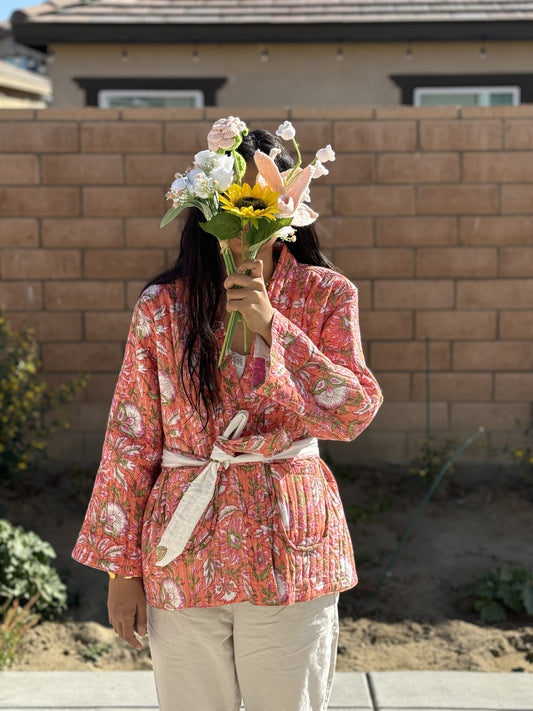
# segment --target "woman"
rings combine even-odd
[[[136,304],[122,368],[110,412],[103,454],[87,516],[72,556],[80,562],[110,572],[108,605],[110,621],[118,635],[140,650],[133,628],[142,637],[148,630],[161,711],[238,709],[242,695],[247,711],[301,711],[326,709],[333,676],[338,631],[337,594],[357,583],[350,539],[335,480],[319,456],[315,439],[352,440],[370,423],[381,402],[380,388],[364,363],[359,334],[356,288],[321,255],[313,228],[297,228],[296,241],[286,244],[270,239],[254,260],[242,260],[240,240],[229,241],[239,272],[225,279],[217,239],[199,229],[202,214],[193,208],[183,229],[179,259],[173,268],[151,281]],[[255,151],[280,150],[275,160],[280,171],[290,168],[293,161],[275,136],[263,131],[251,131],[238,149],[250,168]],[[225,326],[233,310],[241,312],[249,332],[245,343],[242,322],[236,332],[231,351],[217,367]],[[216,483],[215,491],[196,493],[204,468]],[[168,532],[175,526],[178,530],[179,546]]]

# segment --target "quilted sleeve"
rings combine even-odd
[[[122,366],[110,411],[101,460],[85,519],[72,555],[80,563],[123,575],[142,576],[140,539],[144,508],[152,486],[159,473],[163,440],[156,352],[155,331],[151,295],[146,291],[135,307]]]
[[[315,342],[286,316],[275,310],[273,322],[269,372],[257,392],[300,417],[310,435],[327,440],[353,440],[371,422],[382,402],[382,394],[376,380],[365,364],[359,331],[357,290],[350,282],[343,280],[341,284],[331,291],[325,300],[323,295],[313,294],[305,307],[319,314],[327,303],[328,315]]]

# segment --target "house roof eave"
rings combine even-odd
[[[450,41],[533,40],[533,20],[507,21],[356,23],[307,24],[303,25],[285,24],[226,25],[221,32],[220,24],[149,24],[46,23],[28,21],[26,14],[16,12],[11,18],[13,32],[16,42],[30,46],[45,46],[49,44],[68,43],[106,44],[111,43],[157,44],[188,43],[214,43],[219,44],[258,43],[393,42],[411,42],[422,41],[443,42]]]

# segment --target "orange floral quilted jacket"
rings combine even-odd
[[[344,277],[328,269],[298,264],[284,245],[269,287],[269,297],[275,310],[269,363],[261,383],[255,383],[253,352],[239,381],[231,355],[226,356],[221,367],[222,407],[203,430],[200,417],[190,407],[180,380],[179,365],[183,352],[180,335],[186,318],[181,281],[145,289],[135,308],[125,354],[110,413],[102,457],[90,503],[73,555],[82,564],[124,575],[143,576],[147,600],[153,607],[169,609],[213,606],[245,601],[260,605],[291,604],[352,587],[357,581],[351,542],[335,479],[319,456],[228,466],[219,470],[215,494],[193,532],[182,554],[167,566],[156,567],[156,549],[165,528],[187,487],[201,471],[195,466],[166,467],[161,464],[163,447],[193,458],[208,459],[214,443],[229,453],[254,452],[269,457],[286,449],[295,441],[311,436],[327,440],[352,440],[370,423],[382,401],[380,389],[365,363],[360,342],[356,288]],[[248,410],[249,420],[240,438],[228,440],[220,436],[237,410]],[[221,323],[217,333],[222,345],[224,330]]]

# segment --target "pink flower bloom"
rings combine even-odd
[[[334,408],[338,407],[344,403],[348,396],[348,391],[345,380],[335,375],[331,375],[328,379],[320,379],[313,384],[312,391],[315,400],[321,405],[326,408]]]
[[[283,217],[289,217],[295,212],[294,202],[293,198],[286,195],[280,195],[278,202],[279,215]]]
[[[132,403],[126,402],[119,404],[116,414],[116,419],[120,424],[120,429],[127,435],[134,437],[141,437],[144,433],[144,426],[141,414],[138,408]]]
[[[104,532],[115,539],[126,531],[128,521],[126,513],[122,507],[116,503],[112,502],[108,502],[102,509],[101,514],[101,519]]]
[[[163,604],[164,609],[169,610],[180,609],[185,606],[185,598],[181,587],[175,580],[168,578],[163,580],[160,586],[160,599]]]
[[[294,226],[310,225],[319,215],[304,203],[309,199],[308,187],[314,172],[314,166],[308,165],[305,169],[289,170],[280,173],[271,157],[258,150],[254,155],[254,159],[258,172],[258,181],[262,186],[267,185],[273,190],[281,194],[278,203],[280,217],[292,217]],[[288,180],[292,173],[292,177],[289,183]]]
[[[229,116],[230,117],[220,119],[215,122],[207,137],[208,142],[208,146],[211,151],[216,151],[220,149],[227,150],[231,149],[234,144],[236,136],[246,129],[246,124],[237,117]]]

